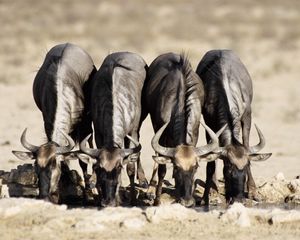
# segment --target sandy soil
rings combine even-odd
[[[185,1],[140,1],[136,0],[120,1],[70,1],[66,0],[49,2],[32,0],[23,1],[19,0],[11,1],[0,1],[0,107],[1,111],[0,126],[0,169],[9,170],[22,163],[11,154],[12,149],[23,149],[18,139],[24,128],[28,126],[28,137],[34,144],[41,144],[45,140],[41,115],[34,103],[31,90],[33,78],[43,59],[47,50],[56,44],[63,42],[72,42],[78,44],[89,52],[98,67],[108,53],[125,50],[140,53],[149,64],[159,54],[170,51],[178,52],[185,51],[189,54],[192,65],[196,66],[207,50],[219,48],[229,48],[235,50],[247,67],[253,79],[254,89],[253,114],[253,122],[257,123],[264,133],[267,143],[264,152],[272,152],[273,156],[268,161],[253,164],[253,173],[255,178],[262,177],[268,179],[280,172],[290,179],[300,174],[299,159],[298,154],[300,142],[300,85],[299,81],[300,67],[300,2],[296,0],[274,1],[202,1],[195,0]],[[213,240],[222,233],[222,239],[246,237],[253,239],[259,236],[265,239],[285,237],[293,237],[292,231],[299,235],[299,225],[282,225],[274,227],[267,224],[255,224],[250,228],[237,230],[234,226],[226,225],[206,216],[196,221],[187,221],[193,227],[185,229],[186,223],[179,228],[183,223],[158,225],[153,228],[149,225],[146,232],[140,232],[133,237],[151,239],[153,229],[159,233],[160,238],[176,238],[185,237],[194,238],[205,237]],[[151,156],[153,152],[149,143],[154,133],[148,118],[141,129],[142,158],[147,177],[151,176],[152,161]],[[32,221],[33,225],[24,225],[24,231],[29,234],[32,229],[39,229],[45,222],[34,216],[27,221]],[[130,234],[135,231],[116,227],[112,237],[117,239],[120,233],[126,238],[131,238]],[[198,170],[198,177],[205,180],[205,164]],[[255,144],[258,139],[254,131],[251,136],[251,143]],[[5,232],[5,226],[10,225],[9,221],[0,228],[1,235]],[[71,210],[65,221],[73,222]],[[204,135],[202,130],[199,144],[204,143]],[[125,171],[123,177],[125,186],[128,182]],[[167,179],[171,181],[170,175],[172,167],[170,165]],[[45,228],[45,234],[57,227]],[[222,163],[219,163],[219,174],[222,178],[221,171]],[[26,217],[22,220],[16,219],[17,223],[24,223]],[[75,232],[70,239],[76,239]],[[16,240],[21,236],[16,233]],[[96,234],[89,237],[96,238]]]

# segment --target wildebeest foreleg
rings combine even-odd
[[[136,204],[135,187],[134,181],[135,175],[135,164],[134,162],[130,162],[128,163],[126,168],[127,172],[130,182],[130,189],[131,201],[131,205],[135,206]]]
[[[147,197],[151,200],[155,198],[156,187],[157,183],[157,177],[158,163],[156,162],[154,162],[153,170],[152,175],[149,186],[147,192]]]
[[[139,186],[143,188],[148,188],[148,183],[146,178],[145,175],[141,162],[141,158],[139,154],[137,161],[137,178],[139,182]],[[138,140],[139,138],[139,134],[137,134],[134,136],[132,137],[138,136]]]
[[[156,190],[156,197],[154,203],[155,207],[156,206],[160,205],[160,199],[162,191],[162,186],[164,178],[166,174],[166,165],[164,164],[159,164],[158,169],[158,182]]]
[[[52,171],[51,175],[51,179],[49,192],[49,196],[48,196],[50,201],[57,204],[58,203],[60,202],[59,189],[59,183],[61,175],[61,164],[60,166],[62,159],[61,161],[62,156],[58,156],[56,162],[57,165],[56,166]]]
[[[251,112],[250,110],[246,110],[241,120],[242,132],[243,141],[243,145],[248,149],[249,149],[249,141],[251,126]],[[247,184],[248,198],[258,200],[257,194],[256,191],[256,187],[251,171],[251,169],[250,164],[247,169]]]
[[[207,163],[206,172],[206,179],[205,190],[203,196],[203,198],[205,205],[209,205],[209,193],[211,188],[214,184],[217,185],[214,183],[214,179],[216,180],[215,172],[216,168],[216,161],[212,161],[214,162],[209,162]]]
[[[137,178],[139,182],[139,186],[143,188],[148,188],[148,183],[146,178],[145,175],[143,168],[141,164],[141,162],[140,155],[137,160]]]
[[[257,200],[255,201],[260,201],[260,200],[257,194],[256,189],[256,185],[253,178],[251,171],[250,164],[247,168],[247,182],[248,198],[250,199]]]
[[[79,164],[82,170],[84,178],[85,188],[84,197],[86,202],[94,201],[93,200],[93,195],[92,190],[90,184],[90,176],[88,174],[87,169],[88,165],[84,162],[79,159]],[[92,148],[93,148],[93,140],[92,136],[88,139],[89,147]]]

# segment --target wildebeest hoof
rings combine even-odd
[[[92,189],[88,188],[89,189],[85,189],[84,196],[84,203],[86,204],[90,204],[94,202],[94,197]]]
[[[147,191],[147,198],[150,200],[154,200],[155,198],[156,187],[154,186],[152,186],[150,185]]]
[[[102,200],[101,202],[101,206],[104,207],[115,207],[119,205],[117,201],[116,200],[108,201]]]
[[[154,201],[154,204],[152,205],[156,206],[160,206],[161,202],[159,198],[158,200],[157,197]]]
[[[195,205],[195,200],[192,198],[188,200],[182,199],[180,199],[179,203],[184,206],[188,208],[194,207]]]
[[[134,200],[131,200],[130,203],[131,206],[137,206],[137,202],[135,198]]]
[[[45,199],[45,200],[55,204],[58,204],[59,202],[59,195],[55,193],[51,194],[49,194]]]
[[[249,191],[248,196],[248,198],[257,202],[261,202],[262,200],[260,196],[259,195],[256,190],[252,191]]]

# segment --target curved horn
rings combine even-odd
[[[140,152],[141,148],[141,147],[140,143],[131,137],[132,136],[126,135],[127,138],[134,143],[135,147],[134,148],[122,149],[123,156],[126,157],[130,155],[131,154]]]
[[[79,147],[80,145],[80,150],[84,153],[85,153],[94,158],[99,158],[99,155],[101,150],[97,149],[88,148],[86,147],[86,143],[91,136],[91,134],[90,134],[80,143]]]
[[[249,152],[250,154],[254,154],[258,152],[264,148],[265,144],[265,139],[262,133],[256,124],[255,123],[255,127],[259,137],[259,143],[256,145],[249,148]]]
[[[153,138],[151,142],[152,148],[158,153],[163,156],[172,157],[174,157],[175,153],[175,148],[172,148],[164,147],[159,144],[159,140],[162,134],[166,128],[170,121],[169,121],[163,125],[158,131]]]
[[[204,146],[194,148],[198,156],[200,156],[206,154],[215,150],[218,148],[219,144],[218,136],[202,121],[200,121],[201,125],[203,125],[203,126],[208,133],[211,139],[211,142]],[[220,131],[225,129],[226,125],[220,130]]]
[[[66,139],[68,141],[68,145],[66,146],[60,146],[56,148],[56,153],[59,154],[63,154],[69,152],[74,148],[75,144],[74,140],[67,134],[60,130],[59,130]]]
[[[27,129],[26,127],[22,134],[20,139],[21,143],[23,146],[23,147],[32,152],[34,152],[38,151],[39,147],[31,144],[28,141],[27,143],[26,136]]]
[[[217,149],[212,152],[217,153],[221,153],[222,155],[226,155],[226,147],[218,147]],[[216,135],[219,139],[220,136],[224,131],[228,124],[226,123],[220,130],[219,129],[217,133],[216,131]],[[211,141],[210,142],[211,144]]]

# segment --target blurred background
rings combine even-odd
[[[107,54],[118,51],[131,51],[140,54],[148,64],[160,54],[171,51],[188,53],[192,66],[195,68],[205,53],[212,49],[233,49],[240,57],[248,69],[254,83],[253,122],[257,123],[263,132],[267,141],[264,152],[273,152],[273,156],[268,161],[253,164],[254,177],[271,177],[281,171],[289,178],[300,174],[300,159],[298,155],[300,145],[300,1],[296,0],[235,0],[231,1],[211,0],[166,1],[156,0],[149,1],[137,0],[100,1],[92,0],[87,1],[73,0],[46,1],[36,0],[0,0],[0,110],[0,169],[8,170],[22,163],[11,154],[12,149],[23,150],[19,140],[23,128],[28,127],[28,139],[36,145],[44,142],[42,117],[32,98],[32,83],[37,70],[42,63],[46,53],[54,45],[65,42],[71,42],[80,46],[90,54],[98,68]],[[146,176],[151,177],[152,157],[153,152],[149,143],[154,133],[148,118],[142,129],[141,136],[143,164],[146,170]],[[258,140],[254,130],[251,135],[251,143],[256,144]],[[205,178],[204,164],[200,167],[199,176]],[[204,134],[202,130],[199,144],[204,143]]]

